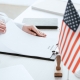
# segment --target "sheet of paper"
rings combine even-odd
[[[55,48],[55,46],[54,46],[57,42],[57,40],[53,38],[53,39],[44,38],[31,35],[26,33],[20,29],[15,25],[13,21],[10,21],[6,24],[7,28],[7,32],[4,34],[0,35],[0,42],[6,46],[10,49],[16,52],[16,54],[20,54],[34,56],[42,57],[46,58],[50,58],[52,54],[52,50],[56,49]]]
[[[0,41],[0,52],[7,52],[14,53],[16,52],[12,50],[6,46],[2,43]]]
[[[0,69],[0,80],[34,80],[28,72],[24,67],[23,65],[15,65],[17,66],[13,66],[5,68]]]

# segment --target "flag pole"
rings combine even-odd
[[[69,80],[69,69],[68,71],[67,80]]]

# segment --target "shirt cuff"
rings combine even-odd
[[[15,22],[16,26],[17,25],[21,30],[24,25],[24,23],[19,23]]]
[[[0,11],[0,21],[4,21],[2,22],[7,23],[9,20],[8,16],[4,13],[1,13]]]

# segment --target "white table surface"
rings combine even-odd
[[[15,56],[7,55],[0,54],[0,68],[2,68],[15,65],[21,64],[26,68],[33,78],[35,80],[67,80],[67,75],[68,71],[66,67],[62,64],[63,76],[62,78],[55,78],[54,75],[55,62],[43,60],[28,58]],[[62,16],[60,16],[52,14],[47,13],[34,10],[31,9],[31,6],[22,13],[14,20],[17,22],[22,22],[23,18],[26,18],[24,17],[29,18],[58,18],[58,26],[62,25],[61,24]],[[41,30],[47,34],[47,37],[53,38],[54,37],[58,37],[58,32],[60,31],[56,30]],[[69,75],[69,80],[79,80],[78,77],[77,79],[71,71]]]

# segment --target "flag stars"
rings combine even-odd
[[[72,12],[75,13],[75,11]]]
[[[71,22],[71,20],[68,21]]]
[[[69,10],[66,11],[69,12]]]
[[[65,8],[68,9],[68,7]]]
[[[68,12],[67,17],[69,14]]]
[[[73,18],[73,16],[70,17]]]
[[[70,14],[72,15],[72,11]]]
[[[71,8],[71,6],[67,7],[70,8]]]
[[[73,29],[76,30],[76,28]]]
[[[75,21],[76,23],[78,22],[76,21]]]
[[[74,19],[71,20],[74,21]]]
[[[77,15],[72,15],[75,17]]]
[[[72,22],[73,24],[75,23],[73,22]]]
[[[75,25],[72,26],[75,27]]]
[[[71,26],[71,23],[70,24]]]
[[[74,31],[76,31],[79,25],[80,19],[80,18],[76,10],[70,0],[69,3],[67,5],[66,10],[64,15],[64,19],[63,19],[66,24]]]
[[[68,19],[72,18],[69,16],[69,17],[67,15]]]
[[[78,24],[75,25],[78,26]]]
[[[69,27],[72,28],[72,26]]]

